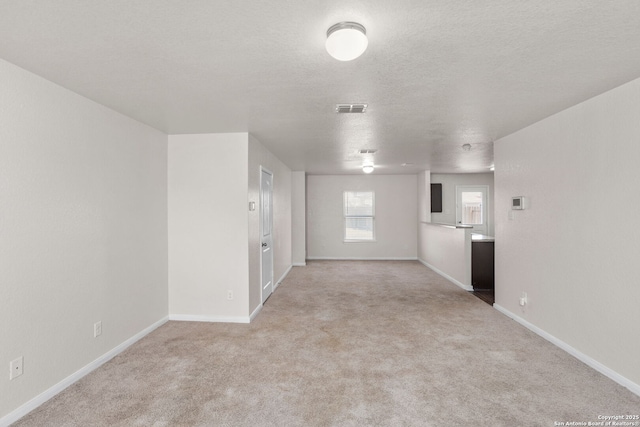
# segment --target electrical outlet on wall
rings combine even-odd
[[[227,293],[227,299],[229,300],[233,300],[233,292],[232,290],[228,290]]]
[[[102,325],[101,321],[99,321],[94,324],[94,339],[102,334]]]
[[[523,292],[521,297],[519,301],[520,305],[520,306],[524,307],[528,302],[527,292]]]
[[[10,362],[10,380],[12,380],[22,375],[23,373],[23,356],[19,356],[21,357],[17,358]]]

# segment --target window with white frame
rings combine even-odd
[[[375,241],[375,212],[374,191],[344,191],[344,242],[350,242]]]

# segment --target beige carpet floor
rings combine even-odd
[[[554,422],[597,421],[599,415],[640,414],[640,398],[450,283],[417,262],[318,261],[293,269],[251,325],[168,322],[108,363],[76,383],[14,425],[23,426],[554,426]]]

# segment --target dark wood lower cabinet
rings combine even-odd
[[[494,279],[494,241],[479,241],[477,242],[472,242],[472,284],[474,291],[483,290],[495,290]]]

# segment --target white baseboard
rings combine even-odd
[[[431,269],[440,275],[466,291],[473,291],[473,287],[469,285],[466,285],[457,280],[433,266],[421,259],[418,259],[418,261],[427,267]]]
[[[32,399],[0,419],[0,427],[5,427],[15,422],[47,401],[71,385],[98,368],[159,327],[167,322],[169,318],[165,317],[135,335],[101,356]]]
[[[321,260],[354,261],[414,261],[419,259],[416,257],[307,257],[307,260]]]
[[[251,323],[255,318],[263,308],[263,304],[261,302],[251,314],[249,318]]]
[[[174,321],[206,322],[217,323],[250,323],[250,316],[209,316],[197,315],[175,314],[169,314],[169,320]]]
[[[273,291],[277,290],[276,289],[286,277],[292,269],[293,265],[290,265],[288,268],[280,278],[279,280],[275,282],[275,287],[274,285]]]
[[[635,383],[592,358],[570,346],[570,345],[550,334],[519,316],[509,311],[498,304],[494,304],[493,307],[503,314],[511,318],[525,327],[568,353],[584,363],[612,380],[625,387],[635,394],[640,396],[640,385]]]
[[[169,314],[169,320],[176,321],[205,322],[218,323],[250,323],[258,314],[261,310],[263,306],[261,303],[249,316],[206,316],[200,315],[178,314]],[[294,265],[290,265],[286,271],[274,285],[274,291],[286,277]]]
[[[299,267],[306,266],[306,262],[302,262],[304,263],[293,263],[292,265],[295,267]]]

